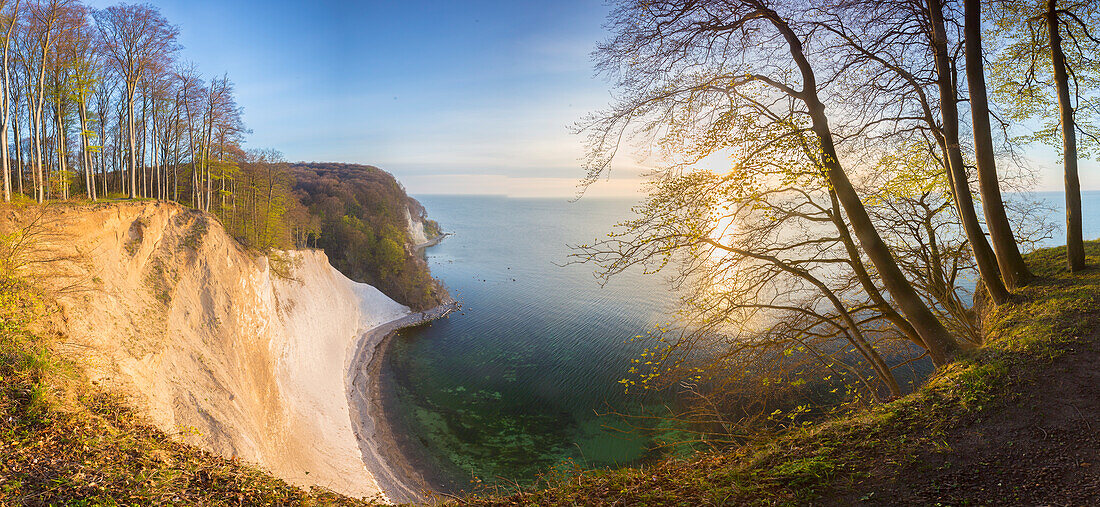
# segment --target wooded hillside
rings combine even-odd
[[[439,225],[426,218],[426,212],[421,204],[409,196],[392,175],[374,166],[331,163],[297,163],[290,166],[296,181],[294,192],[317,222],[317,231],[308,244],[324,249],[333,265],[348,277],[375,286],[392,298],[419,311],[437,305],[445,294],[443,288],[431,277],[426,263],[418,254],[408,232],[408,213],[416,220],[423,221],[428,238],[439,235]]]

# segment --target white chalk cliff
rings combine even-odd
[[[413,245],[421,245],[426,244],[429,240],[426,235],[423,221],[418,217],[413,216],[408,207],[405,207],[405,216],[407,224],[407,228],[411,241]]]
[[[50,278],[78,284],[58,297],[62,310],[58,323],[63,352],[87,367],[91,379],[122,392],[158,427],[182,440],[217,453],[257,463],[279,477],[301,486],[320,485],[351,496],[369,497],[380,493],[377,483],[365,467],[349,414],[346,382],[349,362],[360,337],[372,328],[409,314],[409,309],[390,299],[371,286],[351,281],[329,265],[322,251],[290,251],[292,280],[274,274],[269,258],[245,251],[208,215],[169,203],[143,202],[55,208],[49,214],[45,249],[55,261],[51,268],[65,273]]]

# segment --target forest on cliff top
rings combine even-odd
[[[276,150],[245,148],[249,130],[232,81],[227,74],[207,76],[181,54],[180,31],[154,5],[125,3],[97,9],[77,0],[54,0],[30,2],[0,2],[0,37],[1,41],[0,169],[4,201],[94,201],[126,197],[169,200],[215,214],[231,234],[249,248],[266,253],[307,245],[323,247],[342,271],[357,281],[372,283],[399,302],[420,309],[439,301],[439,290],[404,231],[406,206],[423,220],[424,209],[409,197],[389,173],[367,166],[307,164],[318,169],[310,172],[300,163],[293,170]]]

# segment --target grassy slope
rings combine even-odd
[[[1072,275],[1066,272],[1064,248],[1040,250],[1027,258],[1038,279],[1020,292],[1020,301],[986,313],[987,345],[944,369],[914,394],[855,416],[818,424],[771,441],[728,452],[702,453],[688,460],[669,460],[653,467],[588,472],[547,478],[541,488],[504,496],[490,494],[468,497],[468,503],[490,505],[540,504],[699,505],[753,504],[848,504],[862,500],[872,503],[933,503],[941,499],[954,503],[983,503],[1013,498],[1029,502],[1058,496],[1080,504],[1081,480],[1060,468],[1089,467],[1090,462],[1049,455],[1044,463],[1030,461],[1044,449],[1022,447],[1014,456],[1000,452],[1031,431],[1041,439],[1051,436],[1041,425],[1014,424],[1024,415],[1046,424],[1045,385],[1051,381],[1048,374],[1057,369],[1065,377],[1079,370],[1093,371],[1100,351],[1100,268],[1100,242],[1086,243],[1090,270]],[[1061,440],[1061,454],[1071,453],[1093,434],[1086,415],[1095,415],[1086,407],[1080,434],[1068,430]],[[967,471],[951,471],[953,460],[975,469]],[[1036,446],[1052,447],[1058,442],[1057,435],[1049,444],[1030,438]],[[1094,355],[1073,359],[1079,349],[1091,349]],[[1090,475],[1085,482],[1100,483],[1100,477]],[[1021,415],[1018,406],[1031,407],[1032,411]]]
[[[17,280],[0,279],[0,505],[115,505],[119,504],[242,505],[317,504],[358,505],[355,501],[321,490],[305,492],[237,460],[229,460],[171,440],[169,436],[148,425],[121,400],[97,388],[80,375],[78,368],[51,353],[51,339],[29,331],[30,322],[48,315],[52,309],[34,289]]]

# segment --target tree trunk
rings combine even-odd
[[[872,301],[878,306],[884,317],[892,323],[907,339],[922,347],[926,347],[919,335],[909,322],[889,303],[875,284],[861,258],[858,248],[847,224],[843,217],[841,207],[835,192],[829,191],[832,212],[830,217],[836,227],[857,278],[864,290]]]
[[[1057,92],[1063,137],[1063,146],[1066,211],[1066,234],[1068,267],[1072,271],[1079,271],[1085,269],[1085,256],[1082,229],[1082,216],[1075,120],[1075,114],[1071,102],[1065,58],[1062,46],[1057,9],[1057,0],[1047,0],[1046,22],[1048,26],[1055,84]]]
[[[976,213],[967,178],[960,146],[957,98],[953,80],[953,72],[947,47],[947,38],[940,0],[927,0],[927,6],[932,29],[931,40],[936,66],[943,134],[945,138],[947,163],[956,205],[965,234],[973,252],[979,273],[994,304],[1002,304],[1011,298],[1001,278],[995,256],[986,239]]]
[[[85,182],[87,195],[90,200],[96,201],[95,182],[90,153],[90,144],[88,140],[86,97],[82,90],[81,93],[79,105],[79,115],[81,131],[81,161],[85,178]]]
[[[218,161],[220,162],[221,172],[219,179],[219,187],[220,207],[219,212],[224,214],[226,207],[226,194],[225,190],[226,170],[223,158],[224,158],[224,154],[222,150],[224,146],[224,139],[222,139],[219,149]]]
[[[204,211],[210,212],[210,208],[212,197],[212,173],[210,165],[210,158],[212,155],[211,145],[212,141],[213,119],[211,115],[207,129],[203,150],[204,151],[203,162],[205,177]]]
[[[99,136],[100,148],[97,154],[98,164],[102,179],[102,183],[101,187],[104,194],[105,198],[109,197],[109,190],[107,178],[108,176],[107,155],[106,150],[107,146],[106,131],[106,104],[98,104],[100,111],[98,112],[99,120]]]
[[[785,21],[773,11],[768,13],[771,21],[785,38],[792,56],[801,74],[803,89],[799,96],[806,104],[812,120],[812,129],[821,142],[823,169],[850,221],[864,251],[877,269],[885,287],[895,301],[899,309],[919,335],[934,363],[938,366],[948,363],[957,355],[961,348],[960,344],[943,325],[916,292],[904,275],[886,244],[881,238],[847,175],[839,163],[824,106],[817,95],[816,77],[811,66],[804,53],[801,41]]]
[[[62,192],[62,200],[68,200],[69,194],[67,156],[66,152],[67,146],[65,135],[62,100],[59,95],[55,116],[56,122],[56,139],[58,163],[58,177]]]
[[[179,167],[181,163],[181,150],[180,146],[182,139],[182,132],[180,128],[181,117],[180,112],[180,95],[178,92],[175,105],[174,130],[175,133],[174,140],[173,179],[173,200],[179,203]]]
[[[42,179],[44,196],[44,201],[49,201],[53,196],[53,189],[50,183],[52,179],[54,171],[53,166],[53,155],[54,145],[50,141],[48,134],[48,121],[44,116],[49,112],[43,109],[40,128],[40,136],[43,145],[42,166],[43,175]]]
[[[140,123],[140,134],[138,147],[139,175],[141,179],[140,187],[144,197],[153,197],[151,190],[151,185],[148,168],[145,157],[146,153],[147,141],[146,134],[148,129],[147,116],[147,94],[143,91],[143,106]]]
[[[137,168],[136,149],[134,107],[134,91],[131,89],[127,91],[128,95],[127,114],[128,115],[129,149],[130,175],[129,180],[129,198],[134,200],[137,196],[136,190],[137,188]]]
[[[42,148],[41,130],[42,116],[42,107],[40,98],[35,98],[34,114],[31,119],[31,123],[30,127],[33,134],[34,152],[33,169],[35,189],[35,196],[36,202],[41,203],[44,201],[45,197],[42,178],[43,177],[42,164],[43,159]],[[38,95],[41,96],[41,91]]]
[[[11,30],[5,38],[4,44],[2,66],[3,80],[2,85],[2,101],[1,105],[2,109],[0,123],[0,158],[2,162],[4,193],[4,202],[10,202],[12,186],[10,180],[11,170],[9,156],[9,149],[8,130],[10,114],[10,101],[9,97],[10,89],[9,69],[10,65],[9,55]],[[15,8],[18,9],[18,3]]]
[[[2,159],[2,169],[4,173],[4,201],[8,203],[11,199],[11,184],[10,179],[11,171],[9,153],[8,127],[11,115],[10,94],[10,52],[11,40],[18,18],[20,1],[17,0],[12,11],[8,29],[4,37],[4,44],[2,60],[2,68],[3,80],[0,84],[2,88],[2,101],[0,105],[2,109],[0,123],[0,159]]]
[[[148,137],[142,142],[148,147],[142,150],[149,153],[148,171],[149,177],[149,196],[160,199],[160,185],[159,174],[157,164],[157,152],[156,127],[155,110],[152,122],[148,124]]]
[[[192,180],[191,195],[192,193],[192,207],[200,208],[200,204],[198,199],[198,172],[196,162],[196,155],[194,129],[190,113],[188,110],[188,129],[189,143],[188,147]]]
[[[988,100],[985,78],[981,35],[981,0],[964,0],[965,14],[965,48],[966,76],[969,90],[976,160],[983,209],[999,268],[1007,288],[1011,290],[1028,283],[1031,276],[1020,252],[1006,213],[1000,190],[989,117]]]
[[[13,128],[13,132],[15,143],[15,151],[16,155],[15,159],[18,175],[18,192],[23,195],[24,191],[23,182],[24,177],[23,170],[23,156],[22,152],[20,128],[19,125],[20,109],[17,101],[15,108],[15,113],[12,117]]]

